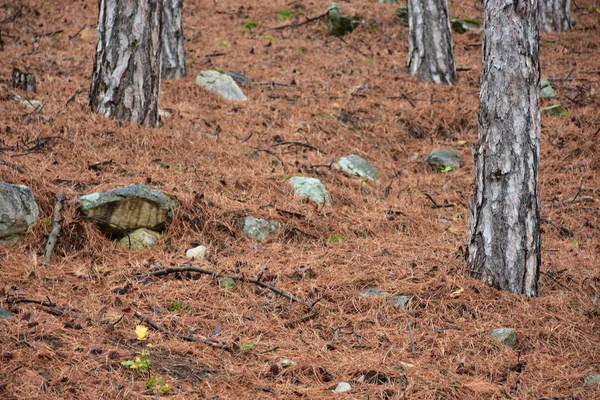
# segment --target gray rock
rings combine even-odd
[[[31,191],[27,186],[19,185],[15,185],[0,181],[0,238],[9,236],[25,232],[39,217],[39,208]]]
[[[247,76],[242,73],[233,71],[226,71],[224,73],[230,76],[238,85],[242,86],[246,86],[250,84],[250,81]]]
[[[178,206],[178,202],[160,191],[151,189],[144,185],[137,184],[104,192],[98,192],[85,195],[78,198],[81,212],[99,225],[102,230],[107,233],[123,233],[123,230],[128,231],[143,228],[161,232],[172,218],[172,210]]]
[[[12,247],[18,245],[21,241],[20,235],[16,234],[11,234],[11,235],[1,238],[0,239],[0,246],[3,247],[7,247],[5,248]]]
[[[351,33],[360,22],[360,17],[356,16],[350,17],[345,16],[340,13],[340,8],[338,4],[334,2],[330,6],[328,12],[328,30],[330,34],[337,36],[343,36],[349,33]]]
[[[0,307],[0,320],[9,318],[13,316],[15,315],[6,309]]]
[[[275,233],[281,228],[281,224],[279,222],[256,218],[251,216],[246,216],[242,221],[243,228],[243,232],[251,238],[258,241],[263,241]]]
[[[292,186],[297,195],[310,198],[310,199],[319,204],[326,205],[330,205],[329,194],[320,180],[315,178],[295,176],[288,179],[289,182]]]
[[[119,247],[131,250],[141,250],[154,245],[160,239],[161,235],[157,232],[143,228],[141,228],[133,231],[119,240],[117,244]]]
[[[352,388],[350,384],[346,382],[339,382],[333,391],[337,393],[344,393],[348,392],[352,390]]]
[[[514,349],[518,343],[518,336],[516,331],[512,328],[498,328],[491,331],[490,334],[491,336],[500,342]]]
[[[207,253],[207,249],[204,245],[199,245],[199,246],[189,249],[186,252],[186,257],[187,257],[193,260],[202,260],[206,258]]]
[[[588,385],[600,385],[600,374],[593,374],[595,375],[590,375],[585,377],[584,379],[584,383]]]
[[[384,291],[375,286],[370,286],[372,287],[368,287],[361,290],[360,295],[364,297],[384,297],[390,294]]]
[[[446,168],[450,168],[454,169],[462,167],[464,163],[462,156],[455,152],[451,150],[443,149],[433,149],[426,158],[426,162],[432,167],[441,169]]]
[[[539,96],[542,97],[548,98],[552,98],[556,97],[556,94],[553,88],[551,83],[546,79],[541,79],[540,82],[540,89]]]
[[[334,167],[338,168],[349,174],[370,180],[375,180],[379,179],[379,173],[375,167],[367,161],[357,155],[351,155],[344,157],[340,158],[335,164],[334,162]]]
[[[230,101],[244,101],[248,100],[235,81],[230,75],[216,71],[212,71],[201,71],[196,78],[196,84],[205,88],[209,91],[213,92]]]
[[[410,304],[412,297],[403,295],[401,296],[394,296],[390,297],[389,301],[390,303],[401,311],[406,311],[406,310]]]

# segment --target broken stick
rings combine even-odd
[[[61,191],[56,194],[56,201],[54,209],[54,220],[52,229],[48,237],[48,241],[46,245],[44,257],[42,261],[43,264],[49,264],[58,237],[60,233],[61,227],[62,218],[61,213],[65,196],[63,191]]]

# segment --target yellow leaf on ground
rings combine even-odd
[[[135,330],[137,337],[138,340],[143,341],[147,340],[147,338],[148,328],[144,326],[140,325],[137,325]]]
[[[464,288],[459,288],[459,289],[449,294],[449,297],[454,298],[458,298],[464,292]]]

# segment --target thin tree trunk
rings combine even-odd
[[[537,18],[537,0],[485,0],[483,51],[483,65],[481,77],[479,125],[479,142],[475,152],[475,186],[469,209],[468,234],[468,266],[474,276],[497,288],[533,297],[537,295],[540,260],[540,245],[538,187],[540,117],[538,93],[539,69]]]
[[[158,113],[159,101],[161,48],[162,0],[100,0],[97,47],[89,99],[89,104],[92,110],[108,117],[137,123],[150,127],[157,126],[159,119]]]
[[[570,10],[570,0],[539,0],[538,24],[540,30],[549,32],[554,31],[568,31],[572,29],[571,15]]]
[[[454,61],[453,44],[448,11],[447,0],[408,0],[409,36],[409,55],[408,66],[411,75],[419,77],[422,81],[430,81],[439,84],[451,84],[456,81],[456,71]]]
[[[182,14],[183,0],[163,0],[163,16],[162,39],[162,79],[177,79],[186,75],[184,44],[184,38],[182,24]]]

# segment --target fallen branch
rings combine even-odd
[[[60,234],[62,218],[61,213],[65,196],[63,191],[61,191],[56,194],[56,201],[54,209],[54,220],[52,229],[49,235],[45,250],[45,254],[42,263],[45,264],[49,264],[56,243],[59,235]]]
[[[191,336],[174,333],[159,325],[153,321],[148,317],[141,314],[136,311],[133,316],[144,322],[150,326],[154,329],[163,333],[174,336],[186,341],[193,342],[200,342],[208,345],[214,347],[233,353],[235,351],[225,344],[210,339],[203,336]]]
[[[187,272],[194,272],[202,274],[211,275],[214,279],[221,275],[218,272],[188,265],[183,265],[179,267],[167,268],[147,273],[134,275],[135,277],[164,276],[169,274]],[[258,279],[243,277],[245,276],[227,276],[236,281],[252,283],[269,290],[294,302],[302,304],[310,308],[310,306],[306,301],[284,291],[278,288],[268,284]]]
[[[316,21],[327,16],[329,12],[329,10],[327,10],[327,11],[315,17],[309,18],[308,17],[305,21],[299,22],[295,22],[275,27],[271,28],[268,28],[260,32],[259,35],[261,35],[265,33],[266,32],[273,30],[282,30],[288,28],[294,28],[305,25],[312,22]]]
[[[438,208],[443,208],[454,207],[455,205],[451,203],[448,203],[445,199],[443,204],[438,204],[431,195],[427,193],[423,193],[427,199],[431,201],[433,203],[431,206],[431,208],[437,209]]]
[[[63,309],[57,306],[47,297],[47,300],[39,300],[24,298],[10,298],[6,301],[11,304],[25,303],[26,304],[34,304],[44,311],[50,314],[57,316],[67,316],[74,319],[79,318],[84,318],[89,320],[89,318],[71,312]]]

